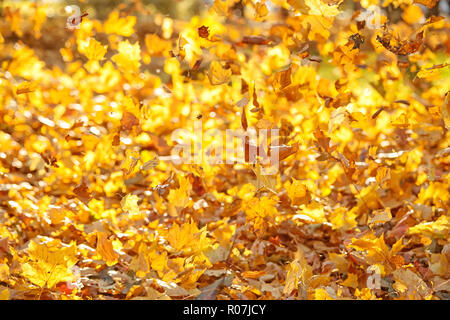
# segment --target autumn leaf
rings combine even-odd
[[[338,5],[330,5],[321,0],[305,0],[305,4],[309,7],[309,14],[327,17],[333,17],[339,14],[340,12],[338,9]]]
[[[244,44],[259,45],[266,45],[270,43],[270,40],[264,37],[260,36],[244,36],[241,42]]]
[[[130,219],[137,219],[141,217],[141,213],[139,209],[138,202],[140,200],[139,197],[133,194],[128,194],[121,200],[121,204],[122,210],[128,214]]]
[[[121,41],[118,45],[118,51],[119,53],[115,55],[111,58],[123,72],[137,72],[140,66],[140,55],[141,53],[139,43],[132,44],[127,40]]]
[[[64,247],[59,249],[54,247],[49,247],[44,243],[40,244],[34,241],[31,241],[28,246],[27,250],[29,259],[22,267],[23,273],[22,271],[23,276],[33,283],[42,288],[48,287],[47,288],[51,289],[58,283],[64,281],[69,281],[73,279],[73,275],[70,269],[79,260],[76,258],[77,248],[75,244],[72,244],[68,247]]]
[[[438,0],[414,0],[415,3],[423,4],[424,5],[431,9],[432,8],[438,3]]]
[[[219,0],[195,1],[112,4],[104,16],[104,2],[94,1],[80,11],[74,6],[55,7],[43,2],[4,2],[0,32],[0,299],[23,300],[275,300],[448,300],[448,272],[450,248],[448,241],[450,95],[448,13],[442,0],[343,1],[339,0]]]
[[[107,47],[106,45],[104,46],[93,38],[88,38],[88,39],[84,41],[80,41],[78,45],[78,50],[90,60],[95,61],[99,61],[104,59],[104,55],[105,55],[107,51]]]
[[[198,33],[201,38],[208,38],[209,36],[209,32],[208,27],[204,26],[202,26],[198,28]]]
[[[247,205],[247,207],[245,211],[248,221],[252,222],[255,230],[261,232],[268,226],[274,223],[274,220],[277,215],[277,211],[275,207],[276,201],[275,199],[267,197],[263,197],[259,199],[257,198],[252,199]]]
[[[289,294],[295,289],[305,290],[312,276],[312,269],[305,259],[303,251],[300,248],[295,254],[295,259],[288,265],[287,269],[286,282],[283,291],[284,294]]]
[[[230,81],[232,73],[231,69],[225,69],[219,61],[215,61],[211,62],[210,67],[208,73],[208,77],[212,85],[218,85],[227,83]]]
[[[188,178],[184,176],[180,176],[179,179],[179,188],[170,190],[168,197],[168,200],[172,209],[171,210],[172,214],[176,215],[176,208],[181,209],[185,207],[188,203],[189,201],[188,195],[192,188]]]
[[[33,92],[37,90],[38,88],[38,84],[25,81],[21,83],[20,83],[16,90],[16,94],[21,94]]]
[[[79,198],[84,199],[89,199],[91,198],[91,194],[89,189],[85,182],[83,181],[73,189],[74,194],[78,196]]]
[[[260,20],[266,17],[269,13],[269,11],[265,3],[261,2],[257,2],[255,5],[255,18],[259,20]]]
[[[9,300],[10,298],[10,293],[8,288],[4,287],[2,288],[0,288],[0,300]]]
[[[97,232],[97,246],[96,250],[100,257],[105,261],[108,266],[112,266],[118,262],[118,254],[114,251],[112,243],[107,237],[107,234],[103,232],[99,232],[98,234]]]
[[[110,13],[109,18],[105,22],[103,26],[104,32],[110,34],[116,34],[122,36],[127,37],[131,36],[134,32],[134,26],[136,23],[136,17],[134,16],[119,17],[119,11],[115,10]]]

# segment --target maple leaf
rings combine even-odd
[[[264,37],[260,36],[244,36],[241,42],[241,43],[245,44],[258,45],[266,45],[270,43],[271,41],[268,39]]]
[[[192,188],[192,186],[189,181],[188,177],[184,176],[180,176],[179,179],[179,188],[170,190],[168,197],[168,202],[169,200],[170,205],[173,209],[171,210],[172,214],[176,215],[176,208],[184,208],[189,202],[188,196]]]
[[[130,268],[133,269],[138,277],[143,277],[147,274],[152,270],[156,270],[161,277],[164,273],[167,267],[167,262],[168,260],[166,251],[161,254],[157,253],[157,249],[154,245],[149,249],[145,243],[140,243],[138,251],[138,255],[134,258],[130,264]]]
[[[107,234],[103,232],[98,232],[97,235],[97,246],[96,250],[97,252],[106,263],[108,266],[112,266],[118,262],[118,254],[114,251],[112,241],[107,238]]]
[[[208,74],[208,77],[212,85],[218,85],[227,83],[230,81],[232,73],[231,69],[225,69],[219,61],[215,61],[211,62]]]
[[[423,298],[427,297],[431,294],[431,290],[421,278],[417,274],[410,270],[405,268],[401,268],[393,272],[393,275],[395,282],[393,286],[398,292],[411,295],[415,295],[416,294]]]
[[[85,199],[89,199],[91,198],[91,194],[88,187],[84,181],[83,181],[73,189],[74,194],[76,194],[79,198],[83,200]]]
[[[190,221],[181,225],[181,226],[175,223],[165,234],[165,237],[175,252],[179,252],[182,251],[186,254],[197,254],[202,252],[207,249],[210,245],[210,241],[206,237],[206,228],[199,229],[197,225],[194,221]]]
[[[116,34],[122,36],[127,37],[131,36],[134,32],[134,26],[136,22],[136,17],[134,16],[119,17],[119,11],[115,10],[110,13],[109,18],[105,22],[103,26],[104,32],[111,34]]]
[[[123,72],[138,72],[140,65],[141,52],[140,47],[138,42],[132,44],[127,40],[121,41],[118,45],[118,49],[119,53],[115,55],[111,58]]]
[[[104,46],[93,38],[88,38],[88,39],[80,41],[78,44],[78,48],[79,52],[86,56],[89,60],[99,61],[104,59],[104,55],[106,54],[108,46]]]
[[[297,180],[293,178],[291,183],[288,181],[285,185],[289,198],[290,198],[293,205],[305,204],[306,203],[311,199],[310,194],[306,186],[299,180]]]
[[[450,226],[449,218],[447,216],[443,215],[433,222],[423,222],[409,228],[408,231],[409,234],[422,234],[431,237],[441,237],[445,238],[448,234]]]
[[[288,270],[286,278],[286,282],[283,291],[284,294],[289,294],[295,289],[299,288],[305,291],[313,274],[311,266],[307,262],[304,256],[304,252],[300,249],[298,249],[295,255],[295,259],[288,265]]]
[[[257,190],[262,189],[260,188],[265,188],[275,194],[276,194],[276,176],[274,175],[268,175],[266,171],[265,172],[261,165],[262,164],[256,163],[254,167],[252,169],[255,174],[256,178],[256,185]]]
[[[448,74],[448,14],[436,0],[355,0],[355,5],[343,5],[343,0],[213,0],[192,16],[183,1],[172,1],[161,13],[159,4],[149,9],[139,1],[114,7],[105,18],[101,14],[90,20],[84,11],[67,18],[53,14],[54,8],[37,1],[31,9],[18,3],[4,7],[0,41],[0,299],[253,299],[420,299],[427,300],[446,299],[448,264],[450,257],[448,209],[448,131],[450,127],[450,100]],[[234,154],[227,138],[230,131],[248,134],[237,147],[245,152],[243,162]],[[191,154],[190,141],[196,155],[193,163],[172,152],[184,144],[183,155]],[[72,31],[65,37],[52,25],[60,22]],[[92,3],[91,9],[99,13],[102,7]]]
[[[26,81],[20,83],[16,90],[16,94],[21,94],[33,92],[38,88],[38,85],[39,84]]]
[[[262,197],[260,198],[255,198],[249,201],[246,205],[245,213],[248,220],[249,221],[253,222],[254,229],[261,232],[268,226],[274,223],[275,217],[279,214],[275,206],[277,202],[275,199],[267,197]]]
[[[9,270],[9,266],[6,264],[0,264],[0,282],[7,282],[7,281],[9,277],[10,272]]]
[[[321,0],[304,0],[306,5],[309,7],[309,14],[327,17],[333,17],[339,14],[340,12],[338,9],[338,5],[330,5],[325,3]]]
[[[198,35],[202,38],[206,38],[206,40],[209,36],[209,30],[208,30],[209,28],[205,26],[202,26],[198,28]]]
[[[423,4],[424,5],[431,9],[431,8],[435,7],[439,0],[414,0],[415,3]]]
[[[140,168],[140,170],[150,170],[156,167],[159,163],[159,161],[158,157],[154,157],[154,158],[144,163]]]
[[[48,247],[48,245],[44,243],[40,244],[32,240],[28,245],[27,252],[30,260],[22,266],[22,272],[23,276],[35,284],[42,288],[48,287],[47,288],[52,289],[58,282],[69,281],[73,279],[73,275],[70,268],[75,265],[78,260],[76,257],[77,253],[77,248],[75,244],[72,244],[68,247],[64,247],[59,249],[54,247]]]
[[[4,288],[0,288],[0,300],[10,300],[10,290],[8,288],[2,287]]]

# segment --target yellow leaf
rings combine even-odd
[[[22,275],[33,283],[42,288],[46,287],[52,289],[57,283],[72,280],[73,276],[70,269],[77,261],[76,255],[77,253],[77,248],[75,243],[68,247],[64,247],[59,249],[54,247],[50,248],[46,243],[40,244],[31,240],[27,249],[30,260],[22,266]]]
[[[309,14],[314,15],[326,17],[333,17],[339,14],[340,12],[338,9],[338,5],[330,5],[326,3],[325,3],[321,0],[305,0],[305,4],[310,8],[309,13]]]
[[[299,213],[305,215],[309,217],[316,223],[322,223],[327,222],[323,206],[318,202],[313,201],[315,202],[308,203],[307,205],[302,205],[300,208]]]
[[[384,235],[381,235],[378,239],[372,232],[359,239],[352,238],[352,243],[348,246],[364,253],[366,262],[369,264],[386,263],[389,255],[389,249],[385,243],[384,239]]]
[[[423,280],[417,274],[410,270],[405,268],[401,268],[393,272],[393,275],[395,282],[392,287],[397,290],[399,293],[407,295],[418,295],[415,299],[423,298],[431,294],[431,290]]]
[[[131,217],[140,216],[140,212],[138,204],[139,199],[138,195],[128,194],[121,200],[121,206],[123,211],[128,213]]]
[[[37,84],[32,82],[25,81],[21,83],[20,83],[16,90],[16,94],[20,94],[27,93],[35,91],[38,87],[38,85]]]
[[[356,275],[357,274],[349,273],[346,280],[342,282],[342,285],[347,287],[356,288],[358,287],[358,276]]]
[[[330,295],[330,293],[325,289],[327,288],[316,288],[314,291],[314,299],[317,300],[335,300],[335,298]]]
[[[306,15],[301,21],[302,26],[305,28],[310,28],[310,32],[308,34],[308,39],[312,41],[319,41],[321,42],[329,38],[330,34],[330,29],[333,23],[333,19],[331,18],[318,15]]]
[[[419,6],[414,4],[413,4],[411,5],[410,5],[403,11],[402,16],[403,20],[408,23],[411,24],[418,23],[423,16],[423,14]]]
[[[305,0],[287,0],[287,3],[291,5],[295,10],[303,15],[307,15],[309,12],[309,6],[306,5]]]
[[[376,295],[372,292],[372,290],[368,288],[364,288],[360,290],[357,287],[355,291],[355,296],[363,300],[377,300],[377,299]]]
[[[96,247],[97,252],[106,263],[108,266],[112,266],[118,262],[118,254],[114,251],[112,241],[108,239],[107,238],[107,234],[103,232],[98,232],[97,235],[97,249]]]
[[[189,193],[192,188],[188,178],[184,176],[179,176],[178,180],[179,182],[179,188],[170,190],[168,197],[169,205],[176,208],[184,208],[189,202]]]
[[[388,183],[391,179],[391,172],[389,168],[385,167],[382,167],[378,169],[376,175],[376,180],[379,186],[383,188],[386,188],[388,185]]]
[[[313,273],[312,267],[308,264],[304,256],[303,251],[299,248],[297,252],[296,251],[296,256],[294,260],[290,263],[288,267],[288,271],[286,277],[286,282],[283,291],[284,294],[290,294],[293,290],[298,288],[299,284],[305,287],[308,285]]]
[[[307,188],[300,180],[295,180],[297,179],[292,178],[292,183],[288,182],[285,185],[289,198],[290,198],[293,205],[297,205],[306,204],[310,199],[311,198]]]
[[[444,121],[445,126],[447,130],[450,130],[450,91],[448,91],[445,96],[444,102],[440,107],[441,114]]]
[[[212,85],[218,85],[228,83],[231,79],[232,72],[231,69],[225,69],[219,61],[215,61],[211,62],[208,74],[208,77]]]
[[[272,175],[264,174],[268,172],[263,172],[264,169],[262,167],[260,163],[256,163],[252,170],[255,174],[256,178],[256,189],[258,190],[262,188],[265,188],[275,194],[276,194],[276,186],[277,182],[276,175]]]
[[[444,64],[441,66],[435,66],[430,63],[426,63],[417,74],[417,77],[424,79],[428,81],[432,81],[440,79],[441,75],[441,73],[440,69],[444,68],[449,65],[448,64]]]
[[[416,225],[408,229],[408,234],[419,234],[426,235],[432,237],[436,237],[447,238],[450,225],[448,216],[443,215],[433,222],[423,222]]]
[[[342,273],[346,273],[349,267],[349,261],[345,258],[344,254],[338,254],[330,252],[329,255],[329,259],[335,264],[337,269]]]
[[[10,295],[9,290],[8,288],[0,288],[0,300],[8,300],[10,299]]]
[[[145,277],[145,276],[149,271],[149,265],[147,257],[148,253],[148,249],[146,245],[142,242],[139,247],[138,251],[138,255],[134,256],[129,266],[129,268],[135,272],[137,277]]]
[[[119,42],[118,49],[119,53],[115,55],[111,58],[117,65],[123,73],[138,72],[140,65],[140,52],[141,54],[139,43],[132,44],[127,40]]]
[[[123,18],[119,18],[119,13],[116,9],[110,13],[107,21],[103,25],[104,32],[110,34],[116,34],[122,36],[127,37],[131,36],[134,32],[134,26],[136,22],[136,16],[127,16]]]
[[[415,4],[416,3],[422,4],[431,9],[432,8],[437,4],[439,0],[414,0]]]
[[[407,244],[403,244],[403,237],[402,237],[396,241],[392,247],[389,253],[389,257],[393,257],[394,256],[403,249],[406,245]]]
[[[391,220],[392,219],[392,215],[390,209],[391,208],[386,208],[383,210],[376,210],[372,212],[372,216],[370,216],[368,220],[368,224],[371,226],[375,224],[384,223],[385,223]]]
[[[265,197],[251,199],[246,205],[245,213],[248,221],[253,223],[255,229],[261,231],[265,230],[265,228],[275,222],[275,217],[279,214],[275,206],[277,202],[275,199],[264,196]]]

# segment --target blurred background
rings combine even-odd
[[[158,12],[176,19],[188,19],[194,15],[199,14],[202,9],[210,4],[212,0],[132,0],[72,0],[36,0],[32,1],[14,0],[0,0],[0,5],[3,9],[7,6],[19,7],[23,7],[36,3],[49,6],[49,15],[56,17],[60,15],[64,12],[64,8],[69,5],[78,5],[83,11],[87,11],[90,15],[100,19],[105,19],[111,11],[119,6],[123,8],[139,7],[144,12]]]

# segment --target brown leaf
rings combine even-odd
[[[274,88],[278,89],[276,90],[281,90],[291,84],[291,67],[288,68],[288,69],[276,73],[275,76],[273,83]]]
[[[352,49],[359,49],[360,47],[364,42],[364,37],[361,36],[361,34],[357,33],[353,34],[349,37],[349,40],[353,42],[354,44]]]
[[[198,176],[192,173],[189,173],[188,175],[190,182],[192,186],[192,190],[199,196],[201,196],[205,194],[206,192],[206,190],[203,184],[202,179]]]
[[[205,26],[202,26],[198,28],[198,35],[202,38],[208,38],[209,36],[209,28]]]
[[[130,130],[135,126],[138,126],[139,124],[139,119],[133,114],[127,111],[126,110],[123,114],[121,121],[121,125],[122,129],[129,131]]]
[[[114,135],[112,143],[113,146],[117,146],[120,145],[120,134],[118,133],[115,135]]]
[[[292,145],[286,145],[270,146],[269,148],[269,152],[268,156],[270,157],[273,151],[274,152],[278,152],[278,158],[280,162],[291,155],[295,154],[298,150],[298,144],[297,142]]]
[[[241,119],[241,125],[244,130],[245,131],[246,131],[248,127],[248,123],[246,113],[246,107],[244,106],[242,110]]]
[[[380,107],[372,116],[372,119],[376,119],[380,113],[384,110],[384,107]]]

